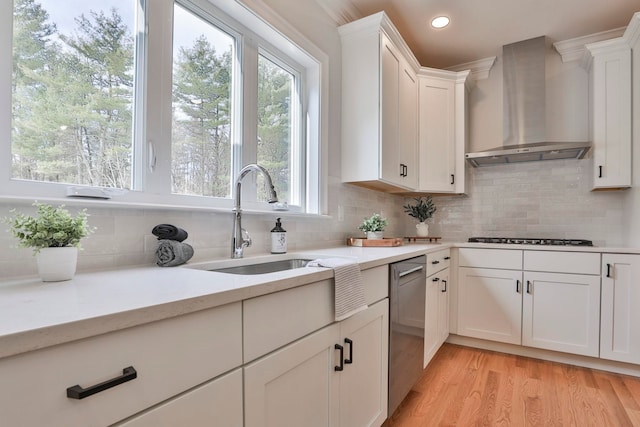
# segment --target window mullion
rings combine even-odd
[[[257,163],[257,143],[258,137],[257,133],[258,85],[258,46],[255,41],[247,37],[243,38],[242,54],[243,78],[242,84],[243,88],[242,99],[242,127],[241,132],[234,144],[240,148],[233,152],[241,155],[236,159],[241,168],[250,163]],[[257,201],[256,175],[252,175],[250,180],[248,176],[243,184],[243,200],[250,201]],[[238,169],[234,175],[237,176]]]

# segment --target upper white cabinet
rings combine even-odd
[[[418,74],[419,96],[419,116],[418,146],[420,163],[418,188],[419,192],[442,193],[465,193],[465,165],[464,158],[468,137],[467,97],[469,88],[469,71],[453,72],[422,68]]]
[[[631,137],[631,48],[622,37],[611,40],[585,45],[591,55],[590,70],[590,113],[594,163],[593,180],[593,190],[631,187],[632,158],[631,153],[632,142]]]
[[[417,186],[418,179],[417,158],[417,83],[416,76],[417,62],[389,19],[382,12],[339,27],[342,44],[342,180],[385,191],[413,191]]]

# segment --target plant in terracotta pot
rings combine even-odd
[[[361,225],[357,228],[366,233],[368,239],[382,239],[384,230],[388,224],[388,220],[377,213],[368,218],[365,218]]]
[[[419,222],[416,226],[416,230],[417,236],[424,237],[428,236],[428,225],[425,221],[433,216],[437,209],[430,195],[425,197],[414,198],[415,204],[410,203],[403,206],[405,213],[412,217],[416,218]]]
[[[80,245],[80,240],[95,230],[88,225],[86,209],[79,212],[75,218],[62,205],[58,207],[36,202],[32,205],[37,208],[37,215],[33,216],[17,213],[12,217],[4,218],[4,222],[11,227],[10,231],[19,241],[19,246],[27,248],[33,248],[37,263],[40,276],[43,281],[58,281],[71,279],[75,273],[77,261],[77,252]]]

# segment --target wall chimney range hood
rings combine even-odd
[[[503,146],[479,152],[466,153],[465,157],[473,167],[510,163],[575,158],[579,159],[584,157],[590,148],[590,142],[548,142],[545,138],[545,56],[546,52],[545,36],[503,46]]]

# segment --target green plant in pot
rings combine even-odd
[[[32,205],[37,208],[37,215],[33,216],[17,213],[13,210],[14,216],[3,219],[9,225],[12,235],[18,239],[20,247],[33,248],[37,263],[39,275],[43,281],[59,281],[71,279],[75,275],[77,260],[77,253],[81,240],[95,230],[88,225],[86,209],[81,211],[74,217],[62,205],[58,207],[36,202]]]
[[[361,225],[357,228],[366,233],[368,239],[382,239],[384,230],[388,224],[388,220],[377,213],[368,218],[365,218]]]
[[[432,217],[437,209],[430,195],[425,197],[414,198],[415,204],[409,203],[403,206],[405,213],[412,217],[416,218],[419,222],[416,226],[416,232],[418,237],[424,237],[429,236],[428,225],[425,221]]]

